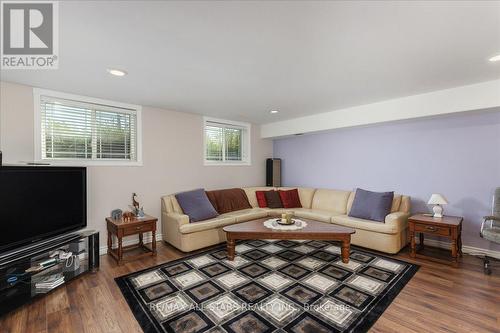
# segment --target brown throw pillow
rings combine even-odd
[[[207,191],[206,193],[210,201],[219,214],[222,214],[230,212],[239,210],[252,208],[249,202],[244,190],[240,188],[234,188],[230,189],[225,189],[221,190]]]
[[[265,194],[267,205],[270,208],[283,208],[283,207],[279,193],[276,191],[266,191]]]
[[[219,212],[219,209],[218,209],[216,197],[214,191],[205,191],[206,194],[210,202],[217,212]]]

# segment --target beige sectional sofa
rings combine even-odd
[[[407,221],[410,210],[410,197],[395,194],[390,214],[386,216],[385,223],[348,217],[353,201],[355,192],[329,189],[298,188],[302,208],[275,209],[265,208],[259,208],[255,194],[257,190],[288,189],[292,188],[249,187],[243,189],[246,193],[252,208],[222,214],[215,218],[201,222],[189,223],[189,217],[184,214],[174,195],[167,195],[162,198],[162,226],[163,240],[169,243],[182,251],[187,252],[223,242],[226,240],[223,226],[271,216],[277,216],[284,212],[292,212],[299,218],[306,218],[328,223],[346,226],[356,229],[356,233],[352,235],[351,243],[359,246],[388,253],[396,253],[407,244]]]

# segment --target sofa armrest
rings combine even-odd
[[[169,212],[171,213],[165,213],[165,212],[161,215],[163,215],[163,224],[165,224],[169,225],[173,224],[178,228],[182,225],[190,223],[189,222],[189,216],[184,214]]]
[[[395,225],[398,231],[399,231],[403,230],[407,228],[407,221],[410,215],[409,213],[401,212],[393,212],[395,213],[388,214],[385,218],[385,223]]]
[[[183,248],[182,240],[180,236],[180,226],[184,225],[189,223],[189,216],[183,214],[172,212],[168,212],[162,211],[162,231],[163,241],[167,242],[180,249]]]

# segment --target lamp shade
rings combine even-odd
[[[428,202],[428,204],[435,205],[443,205],[448,204],[448,202],[444,196],[440,194],[432,194]]]

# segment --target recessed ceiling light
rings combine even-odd
[[[127,75],[127,72],[123,70],[118,69],[114,69],[110,68],[111,69],[107,69],[108,73],[109,73],[115,76],[119,76],[121,77]]]
[[[272,114],[276,114],[280,112],[277,110],[271,110],[270,113]]]
[[[493,62],[500,61],[500,54],[495,56],[494,56],[490,58],[489,59],[490,62]]]

